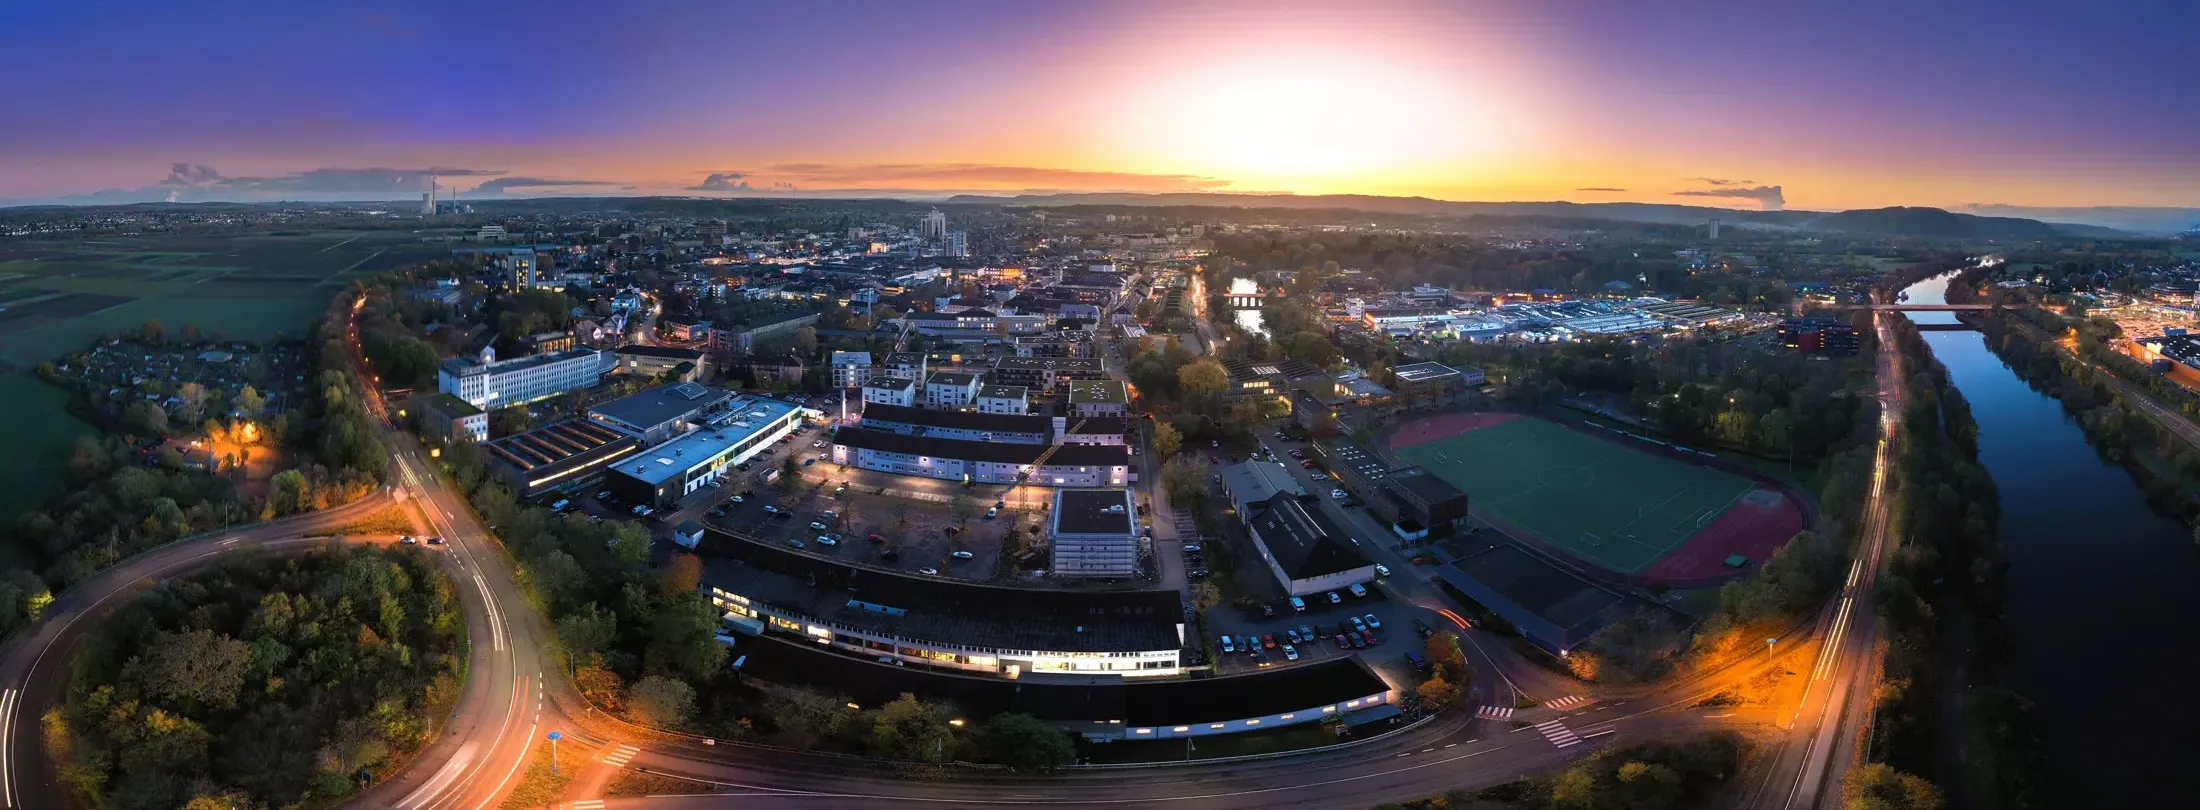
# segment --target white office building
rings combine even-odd
[[[831,380],[834,387],[841,388],[861,387],[870,381],[873,371],[871,353],[865,352],[833,351],[830,362]]]
[[[449,358],[440,367],[438,373],[439,389],[477,407],[490,410],[540,400],[572,390],[593,387],[611,364],[609,354],[595,349],[580,349],[499,361],[495,359],[493,350],[485,349],[477,358]]]

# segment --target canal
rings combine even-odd
[[[2002,517],[1999,532],[2009,563],[2005,606],[2015,649],[2009,685],[2035,702],[2050,769],[2049,779],[2075,807],[2193,806],[2182,771],[2200,751],[2200,693],[2184,663],[2200,626],[2200,557],[2188,528],[2153,511],[2124,468],[2102,461],[2058,401],[2031,389],[1987,347],[1981,333],[1928,330],[1922,336],[1971,406],[1979,428],[1980,457],[1999,490]],[[1942,303],[1950,276],[1939,276],[1905,289],[1908,303]],[[1919,324],[1956,322],[1953,313],[1906,313]]]

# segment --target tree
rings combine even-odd
[[[671,557],[660,579],[660,592],[667,596],[678,596],[697,592],[703,576],[703,566],[699,557],[693,554],[676,552]]]
[[[161,322],[157,320],[148,320],[141,325],[138,334],[141,339],[148,343],[158,344],[162,342],[165,330]]]
[[[1157,457],[1165,459],[1176,454],[1182,448],[1182,434],[1171,425],[1165,422],[1155,421],[1152,441],[1152,449]]]
[[[1416,693],[1422,704],[1432,710],[1441,710],[1450,706],[1454,693],[1453,685],[1439,676],[1433,677],[1417,686]]]
[[[941,705],[923,703],[910,693],[902,693],[899,697],[878,709],[871,717],[870,735],[873,748],[879,754],[895,758],[931,762],[944,761],[953,740],[953,728],[949,722],[950,716]]]
[[[1211,582],[1200,582],[1192,585],[1190,589],[1190,598],[1195,609],[1203,612],[1214,607],[1220,603],[1222,596],[1218,586]]]
[[[1884,763],[1872,763],[1850,771],[1843,783],[1843,810],[1938,810],[1942,799],[1937,789],[1923,778],[1898,771]]]
[[[793,340],[796,348],[806,361],[815,355],[818,347],[817,330],[813,327],[806,326],[796,329],[793,333]]]
[[[1192,400],[1207,400],[1219,395],[1228,385],[1228,374],[1219,362],[1210,357],[1202,357],[1185,364],[1177,370],[1179,389],[1186,398]]]
[[[200,421],[208,398],[208,393],[204,387],[196,382],[187,382],[179,386],[177,394],[179,402],[177,415],[182,422],[195,423]]]
[[[153,402],[145,400],[138,400],[125,407],[122,417],[122,423],[126,431],[138,436],[157,439],[166,437],[169,427],[167,414],[160,406]]]
[[[984,731],[984,746],[991,761],[1019,770],[1044,770],[1069,763],[1075,756],[1075,746],[1068,733],[1029,714],[1005,713],[994,716],[986,725]]]
[[[163,632],[156,635],[140,657],[133,659],[127,667],[126,680],[133,681],[148,694],[170,701],[222,710],[234,706],[253,656],[250,647],[238,639],[207,629],[197,629],[184,632]]]
[[[1164,462],[1161,472],[1163,487],[1177,508],[1193,509],[1204,499],[1213,466],[1195,455],[1185,455],[1171,458]]]
[[[687,683],[662,676],[651,675],[644,677],[627,689],[626,704],[629,715],[636,723],[657,728],[677,728],[694,713],[694,691]]]
[[[268,506],[276,516],[285,516],[310,510],[313,504],[310,484],[304,475],[296,469],[280,471],[271,478],[268,499]]]
[[[573,679],[575,686],[590,703],[602,710],[614,712],[621,711],[625,704],[625,691],[619,676],[604,666],[600,656],[592,656],[589,660],[575,667]]]
[[[1307,330],[1292,334],[1286,344],[1287,357],[1300,360],[1322,368],[1330,368],[1340,359],[1340,352],[1336,345],[1326,335],[1319,331]]]

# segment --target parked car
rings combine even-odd
[[[1364,615],[1365,622],[1368,628],[1378,629],[1382,626],[1378,617],[1372,613]]]
[[[735,494],[730,499],[731,502],[737,504],[746,502],[746,497],[741,494]]]
[[[812,521],[809,525],[811,529],[821,531],[830,527],[824,521]]]
[[[1300,654],[1294,645],[1287,644],[1282,647],[1287,660],[1299,660]]]
[[[766,504],[763,508],[765,512],[772,514],[779,514],[783,511],[778,507],[776,505]]]
[[[1298,612],[1304,612],[1306,609],[1306,604],[1302,598],[1297,596],[1290,597],[1290,603],[1294,610]]]
[[[1305,459],[1300,462],[1300,466],[1305,469],[1313,469],[1316,465],[1314,461],[1310,459]]]
[[[1334,640],[1339,649],[1350,649],[1351,645],[1345,634],[1339,633],[1334,636]]]
[[[1355,598],[1365,598],[1367,595],[1367,589],[1359,583],[1355,583],[1349,586],[1348,590],[1352,593]]]
[[[1301,624],[1298,629],[1301,635],[1310,642],[1318,638],[1317,631],[1312,626]]]
[[[721,505],[713,508],[707,511],[707,515],[711,517],[723,517],[727,514],[727,510],[725,506]]]
[[[815,458],[809,458],[803,460],[803,466],[809,466],[815,463],[818,460]]]
[[[985,517],[989,520],[996,518],[998,514],[999,510],[996,506],[988,509]]]
[[[1286,633],[1287,640],[1292,643],[1301,643],[1303,640],[1296,628],[1287,628]]]
[[[830,534],[816,536],[815,542],[824,546],[836,546],[838,542],[837,536]]]
[[[805,547],[803,541],[798,538],[790,538],[786,541],[790,546],[797,549],[801,549]]]
[[[927,567],[918,569],[918,573],[930,576],[936,576],[940,573],[937,569]]]
[[[1329,591],[1327,595],[1328,600],[1332,605],[1341,604],[1343,600],[1337,591]]]
[[[1433,634],[1433,629],[1427,624],[1420,619],[1416,618],[1411,621],[1416,633],[1424,638]]]
[[[880,534],[876,533],[872,533],[867,536],[867,540],[870,542],[877,543],[884,542],[885,538]]]
[[[1268,649],[1274,649],[1277,645],[1273,633],[1261,635],[1262,647]]]
[[[1189,554],[1200,553],[1203,549],[1202,545],[1198,543],[1187,543],[1182,546],[1182,552]]]
[[[1224,635],[1219,639],[1220,651],[1224,653],[1232,653],[1236,651],[1235,645],[1232,636]]]
[[[1274,606],[1270,604],[1264,603],[1260,606],[1263,617],[1268,618],[1274,617],[1276,612]],[[1298,601],[1294,598],[1294,604]]]
[[[400,544],[409,545],[417,544],[418,540],[414,536],[408,535],[404,535],[399,538]]]
[[[1358,637],[1365,641],[1367,644],[1371,645],[1379,643],[1379,637],[1371,630],[1362,630],[1358,633]]]
[[[442,545],[443,541],[441,537],[437,536],[428,536],[425,541],[427,545]]]
[[[967,560],[974,559],[974,553],[967,551],[958,550],[953,552],[950,556],[955,559],[960,560]]]
[[[1349,618],[1349,622],[1355,631],[1363,631],[1368,627],[1361,617],[1355,616]]]
[[[1192,570],[1187,572],[1187,581],[1194,582],[1204,581],[1209,577],[1210,573],[1207,569],[1202,568]]]
[[[1353,647],[1357,649],[1366,647],[1367,643],[1363,636],[1356,634],[1346,634],[1346,637]]]
[[[1386,565],[1378,563],[1374,567],[1379,577],[1387,577],[1391,576],[1391,571]]]
[[[1334,500],[1343,500],[1347,498],[1347,494],[1344,490],[1337,488],[1333,488],[1330,493],[1330,497]]]
[[[611,499],[613,493],[607,489],[596,492],[596,497],[599,501],[603,501]]]
[[[1194,566],[1204,565],[1206,563],[1202,555],[1191,555],[1186,560],[1187,564]]]

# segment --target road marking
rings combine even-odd
[[[1448,749],[1456,746],[1458,743],[1450,743],[1441,747]]]
[[[1567,696],[1548,701],[1544,705],[1549,708],[1562,711],[1593,702],[1593,698],[1577,696]]]
[[[1610,723],[1604,723],[1583,728],[1577,732],[1582,739],[1587,739],[1599,736],[1616,733],[1616,727]]]
[[[568,805],[571,810],[602,810],[605,806],[605,802],[600,799],[592,799],[590,800],[581,800],[572,802]]]
[[[613,766],[622,768],[641,752],[639,748],[631,745],[620,745],[602,758],[604,762]]]
[[[1579,744],[1583,740],[1559,720],[1551,720],[1533,727],[1557,748],[1564,748]]]
[[[20,698],[20,692],[11,688],[0,694],[0,760],[12,764],[12,755],[11,744],[15,716]],[[0,800],[5,802],[4,806],[11,808],[15,806],[14,788],[11,767],[0,766]]]
[[[475,573],[473,580],[482,596],[487,613],[491,631],[492,649],[497,652],[503,652],[506,648],[503,620],[495,598],[490,592],[480,574]]]
[[[468,742],[462,746],[449,762],[417,790],[398,802],[396,806],[397,810],[413,810],[424,806],[443,790],[450,786],[472,758],[478,743]]]
[[[1482,706],[1477,713],[1477,717],[1494,720],[1504,720],[1509,719],[1515,710],[1508,707]]]

